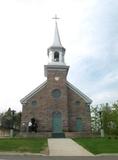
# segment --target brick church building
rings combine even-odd
[[[21,132],[25,134],[25,131],[27,134],[28,130],[29,121],[31,124],[31,122],[32,117],[37,124],[37,134],[41,134],[49,137],[51,136],[55,137],[62,136],[75,136],[90,135],[91,133],[91,128],[90,105],[92,101],[92,100],[78,89],[70,83],[67,80],[67,76],[69,68],[70,67],[65,64],[64,58],[66,49],[62,46],[58,30],[57,22],[55,22],[55,27],[54,40],[52,46],[48,48],[47,53],[49,61],[47,65],[44,65],[44,71],[45,75],[47,78],[47,80],[36,88],[23,98],[21,99],[22,109]]]

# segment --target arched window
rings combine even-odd
[[[59,60],[59,54],[60,53],[56,52],[54,54],[54,61],[58,62]]]

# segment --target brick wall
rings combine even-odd
[[[63,130],[65,131],[76,132],[77,130],[76,131],[77,118],[81,118],[82,119],[83,127],[82,134],[87,134],[91,133],[90,120],[91,122],[90,114],[90,110],[88,106],[83,99],[65,85],[66,83],[66,78],[67,70],[65,69],[60,70],[56,69],[58,70],[48,70],[47,75],[47,85],[41,90],[28,100],[26,104],[23,106],[22,113],[22,125],[21,130],[23,131],[27,131],[28,129],[28,123],[33,117],[36,119],[38,126],[38,131],[41,132],[48,132],[52,131],[52,116],[53,112],[60,112],[62,116],[62,120]],[[52,97],[52,92],[54,89],[58,89],[62,92],[61,93],[60,97],[56,98]],[[33,106],[31,102],[35,100],[36,100],[37,104]],[[59,77],[59,79],[55,81],[55,77]]]
[[[74,132],[77,131],[76,128],[77,118],[81,118],[83,126],[83,128],[82,132],[84,132],[88,134],[89,133],[91,133],[91,122],[90,109],[89,107],[84,100],[73,91],[72,90],[68,88],[68,102],[69,118],[69,130]]]

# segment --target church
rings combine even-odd
[[[59,33],[58,28],[57,22],[55,20],[55,26],[54,39],[52,45],[47,49],[47,53],[48,59],[49,61],[47,65],[44,65],[44,74],[47,78],[47,80],[36,88],[23,98],[21,100],[22,107],[21,130],[22,133],[29,133],[30,135],[28,128],[32,121],[36,122],[36,134],[43,135],[49,137],[64,137],[83,136],[87,136],[91,134],[91,122],[90,109],[90,105],[92,102],[92,100],[69,82],[67,80],[67,76],[69,68],[70,67],[65,64],[65,53],[66,49],[62,46]]]

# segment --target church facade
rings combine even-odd
[[[67,80],[67,76],[69,68],[65,63],[64,59],[65,55],[65,48],[62,46],[58,30],[57,22],[55,22],[55,27],[54,40],[52,46],[48,48],[47,53],[49,61],[48,64],[44,66],[44,71],[47,78],[47,80],[42,84],[29,93],[28,95],[21,99],[22,109],[21,132],[28,132],[28,125],[32,118],[34,119],[37,124],[37,131],[39,134],[43,133],[47,135],[48,136],[53,136],[55,137],[61,135],[66,136],[83,135],[87,136],[91,134],[91,128],[90,105],[92,101],[92,100],[78,89],[70,83]]]

